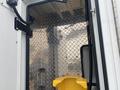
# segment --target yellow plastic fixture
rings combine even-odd
[[[77,76],[66,76],[58,78],[53,81],[53,86],[56,87],[57,90],[87,90],[87,80],[82,78],[83,77]]]

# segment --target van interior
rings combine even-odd
[[[53,86],[52,84],[54,79],[67,75],[77,75],[81,76],[86,79],[87,79],[88,90],[99,90],[99,83],[98,72],[97,68],[94,68],[97,66],[94,47],[93,49],[91,45],[94,45],[94,39],[92,35],[93,29],[88,27],[89,23],[89,14],[88,9],[89,9],[87,0],[69,0],[63,3],[59,2],[53,2],[39,3],[29,6],[27,14],[28,19],[28,21],[31,16],[32,18],[33,23],[32,21],[31,27],[33,32],[33,36],[29,40],[29,42],[27,46],[29,46],[29,55],[28,53],[29,61],[29,72],[27,76],[28,76],[29,80],[29,90],[56,90]]]

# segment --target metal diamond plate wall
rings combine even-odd
[[[52,81],[57,77],[65,75],[81,75],[81,64],[80,47],[84,45],[88,44],[87,31],[87,23],[82,16],[78,15],[73,17],[68,15],[70,14],[66,12],[63,13],[63,18],[61,19],[57,16],[55,14],[51,14],[47,16],[43,16],[46,17],[42,20],[44,21],[40,21],[39,28],[34,29],[33,34],[33,38],[30,39],[30,90],[54,90],[54,88],[52,86]]]
[[[76,23],[72,25],[68,25],[58,26],[57,29],[58,36],[59,42],[57,49],[58,53],[57,57],[59,57],[54,61],[59,61],[55,64],[58,65],[58,76],[60,76],[68,74],[72,75],[71,74],[75,75],[79,74],[79,75],[81,74],[80,53],[80,47],[87,44],[88,42],[87,35],[86,22],[79,22],[77,23]]]

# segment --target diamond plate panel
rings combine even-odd
[[[63,14],[63,18],[61,19],[57,16],[54,14],[47,15],[41,22],[39,26],[39,28],[34,29],[33,34],[33,38],[30,39],[30,82],[30,90],[54,90],[54,88],[52,86],[52,81],[57,77],[65,75],[81,75],[81,64],[80,47],[84,45],[88,44],[87,31],[87,23],[84,19],[84,18],[79,15],[73,16],[75,17],[69,16],[69,12],[65,12],[61,14]],[[77,13],[79,12],[77,11],[76,11]]]

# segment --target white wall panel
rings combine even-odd
[[[114,12],[116,25],[117,32],[119,44],[119,50],[120,48],[120,0],[112,0],[113,2]]]
[[[119,71],[120,65],[120,58],[118,44],[117,38],[116,25],[114,15],[113,11],[114,13],[112,2],[111,0],[98,0],[99,2],[100,13],[101,19],[102,32],[103,38],[104,47],[105,55],[106,64],[107,70],[108,80],[109,86],[109,90],[120,90],[120,77],[119,79],[120,73],[120,69]]]
[[[12,9],[6,4],[6,0],[0,0],[0,90],[25,90],[25,76],[26,71],[25,66],[26,68],[25,63],[26,62],[25,59],[26,47],[25,42],[25,34],[20,31],[16,31],[14,28],[14,19],[15,15]],[[24,19],[26,18],[26,5],[20,0],[19,1],[17,8],[19,12]]]
[[[20,29],[17,33],[17,42],[18,40],[17,47],[17,62],[18,60],[17,65],[17,90],[25,90],[26,86],[26,36],[24,32],[21,32]],[[17,9],[19,13],[24,20],[26,20],[26,4],[24,3],[20,0],[19,0],[18,4]]]
[[[17,84],[16,86],[17,80],[17,41],[16,43],[17,37],[17,33],[14,29],[14,15],[10,10],[10,9],[5,7],[1,5],[0,6],[0,90],[16,90]]]

